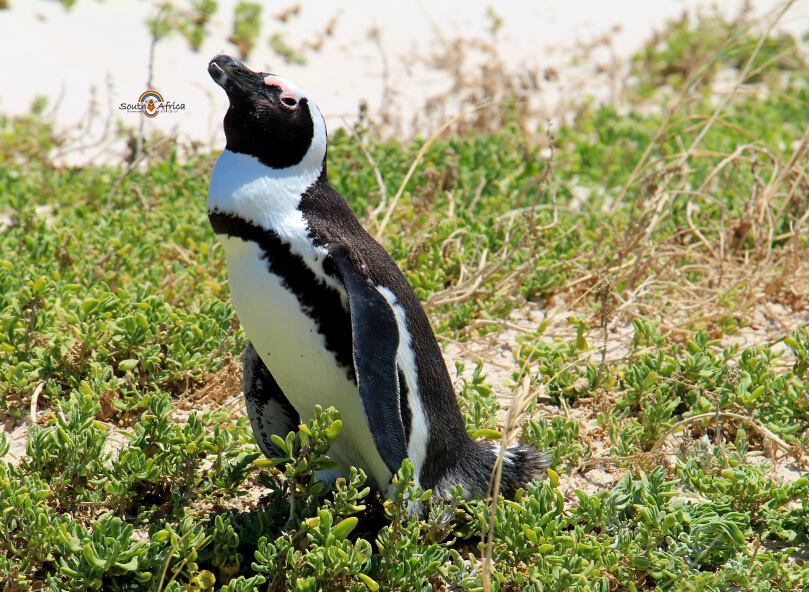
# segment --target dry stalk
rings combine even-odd
[[[147,149],[142,151],[141,154],[130,163],[119,176],[108,195],[106,203],[102,211],[106,213],[112,208],[114,196],[124,179],[146,159],[156,152],[157,149],[170,142],[175,142],[177,137],[170,135],[160,140]]]
[[[633,455],[623,456],[610,456],[596,457],[581,461],[577,467],[575,468],[573,472],[578,472],[582,469],[590,466],[594,466],[606,462],[619,462],[635,460],[649,455],[645,453],[638,453]]]
[[[668,437],[680,428],[695,422],[708,418],[712,418],[723,417],[735,419],[751,426],[779,448],[785,451],[789,451],[790,447],[776,435],[755,419],[738,414],[729,412],[710,412],[690,417],[676,423],[659,438],[650,452],[650,454],[654,454],[663,444]]]
[[[491,592],[491,566],[493,547],[494,524],[502,474],[502,465],[508,445],[516,434],[517,428],[526,410],[531,399],[530,384],[530,375],[526,373],[523,377],[522,384],[522,395],[515,399],[509,410],[505,428],[501,439],[500,452],[494,468],[493,485],[490,481],[491,500],[490,517],[487,534],[483,568],[483,584],[485,592]],[[540,385],[539,391],[544,391],[544,385]]]
[[[489,486],[491,497],[490,517],[486,539],[483,570],[483,580],[484,590],[491,590],[491,583],[490,579],[493,544],[494,521],[496,514],[497,503],[502,475],[502,466],[507,448],[517,433],[517,429],[526,413],[531,401],[535,396],[541,398],[545,392],[545,384],[540,381],[535,394],[531,392],[530,385],[531,381],[529,372],[527,359],[522,365],[519,374],[522,375],[520,396],[513,396],[500,442],[500,451],[491,475]],[[566,365],[550,379],[550,383],[575,364],[571,363]]]
[[[686,217],[689,227],[692,231],[699,239],[711,255],[713,258],[721,260],[708,242],[706,238],[700,230],[694,225],[692,217],[693,205],[693,201],[689,200],[686,207]]]
[[[601,321],[601,326],[603,330],[603,342],[601,350],[601,359],[594,387],[595,390],[600,386],[602,377],[603,370],[605,366],[609,331],[609,327],[615,312],[615,305],[614,307],[615,298],[612,292],[612,284],[605,276],[602,280],[602,285],[600,297],[601,305],[600,311]]]
[[[47,382],[46,380],[41,380],[37,385],[32,395],[31,399],[30,408],[30,412],[29,416],[32,424],[36,423],[36,419],[37,407],[38,399]]]
[[[655,195],[654,199],[655,205],[652,218],[647,227],[635,259],[635,263],[631,271],[623,277],[627,277],[627,285],[632,286],[639,271],[644,252],[649,242],[654,231],[661,219],[665,205],[669,203],[669,196],[667,192],[662,192]],[[663,186],[667,185],[673,175],[669,174],[664,181]]]
[[[680,93],[639,160],[612,206],[611,213],[616,214],[624,199],[629,188],[635,184],[653,149],[668,128],[674,115],[686,101],[686,96],[708,66],[715,61],[718,57],[742,32],[741,31],[718,49],[698,68],[694,72],[684,85]],[[710,119],[685,153],[680,158],[678,165],[682,166],[687,162],[724,109],[731,97],[737,93],[740,86],[748,77],[751,67],[763,44],[774,27],[780,20],[783,15],[793,4],[795,0],[788,0],[782,6],[778,14],[769,24],[765,32],[761,36],[755,48],[739,76],[731,91],[725,94]]]
[[[504,244],[495,259],[497,263],[487,262],[488,248],[483,250],[477,272],[466,281],[453,287],[434,293],[427,302],[422,304],[425,311],[432,307],[465,301],[475,294],[480,285],[500,270],[503,265],[510,260],[517,251],[522,248],[530,234],[526,229],[520,240],[509,250],[509,229],[504,240]],[[513,225],[514,220],[510,221]]]
[[[761,36],[743,69],[740,73],[731,91],[724,94],[722,99],[709,120],[695,140],[692,142],[691,146],[681,159],[679,164],[685,164],[690,157],[692,153],[700,144],[729,101],[731,97],[735,95],[738,89],[744,81],[748,79],[748,74],[754,61],[772,30],[779,21],[785,12],[791,7],[795,0],[787,0],[782,6],[781,10],[774,19],[772,19],[767,28]]]
[[[788,285],[791,297],[799,301],[809,292],[800,237],[806,233],[803,227],[809,215],[803,210],[799,219],[791,214],[792,201],[809,187],[809,177],[805,170],[805,149],[797,148],[789,164],[781,163],[768,149],[748,144],[737,147],[730,155],[694,150],[692,157],[720,158],[697,191],[674,187],[657,191],[659,198],[640,216],[647,222],[634,225],[639,229],[604,267],[601,272],[622,279],[632,280],[643,266],[646,278],[641,290],[633,287],[631,294],[615,294],[620,304],[618,311],[626,316],[664,320],[667,329],[680,333],[690,324],[715,322],[721,318],[748,314]],[[680,196],[699,198],[718,210],[718,216],[701,215],[694,199],[686,203],[684,224],[666,241],[655,244],[653,251],[642,245],[651,244],[650,230],[661,224],[666,212],[665,199],[670,205]],[[749,164],[755,182],[749,188],[748,208],[740,219],[734,219],[729,208],[708,192],[720,190],[718,184],[736,184],[734,178],[739,164]],[[762,205],[762,197],[780,177],[788,188]],[[567,283],[565,292],[591,280],[598,275],[582,268],[582,275]],[[667,170],[668,184],[678,176],[677,171]],[[636,249],[644,254],[641,258],[626,256]],[[770,170],[768,176],[761,170],[762,160]],[[752,247],[744,248],[749,236],[754,239]],[[786,222],[790,232],[777,232]],[[763,225],[757,222],[758,212],[763,212]],[[743,192],[748,189],[737,185],[734,190]],[[623,286],[631,287],[628,280]]]
[[[494,101],[486,101],[462,112],[447,121],[432,134],[423,145],[413,162],[386,212],[382,221],[378,226],[375,238],[378,242],[382,242],[382,237],[401,196],[421,160],[434,141],[447,129],[455,122],[470,114],[483,108],[499,104]]]
[[[377,164],[360,137],[357,133],[355,127],[349,124],[345,117],[341,117],[347,130],[348,129],[357,142],[369,165],[373,169],[374,173],[380,193],[380,201],[378,205],[375,209],[368,213],[365,226],[367,226],[369,221],[376,218],[381,211],[384,210],[387,204],[387,192],[386,185]]]
[[[770,203],[773,197],[784,183],[788,175],[796,169],[797,162],[809,145],[809,125],[807,125],[798,146],[793,153],[790,160],[780,173],[774,182],[769,186],[762,199],[762,208]],[[791,201],[797,181],[796,179],[796,184],[791,188],[789,196],[787,200],[787,206]],[[805,175],[805,169],[801,172]]]
[[[626,456],[607,456],[592,458],[580,462],[575,471],[579,471],[584,468],[607,462],[619,462],[630,461],[645,457],[653,457],[659,454],[659,450],[669,436],[682,427],[711,417],[716,421],[721,417],[735,419],[750,425],[765,437],[765,439],[773,443],[776,447],[788,452],[792,449],[776,435],[754,419],[730,412],[710,412],[690,417],[677,423],[660,437],[653,447],[648,453],[644,452]],[[718,438],[721,438],[719,430],[717,432]],[[727,460],[725,456],[725,462],[727,467]]]
[[[182,569],[196,551],[205,547],[205,545],[214,537],[210,535],[205,537],[198,546],[193,548],[192,552],[187,555],[183,560],[173,576],[167,583],[168,586],[174,581]],[[158,588],[158,592],[162,592],[162,583],[165,576],[168,565],[175,549],[174,546],[168,558],[161,577],[160,587]],[[185,536],[193,532],[193,530],[189,530],[178,542],[178,546]]]
[[[181,537],[177,543],[177,547],[173,545],[164,565],[160,580],[158,587],[158,592],[162,592],[164,579],[168,569],[171,560],[177,548],[183,541],[188,536],[194,531],[190,530]]]
[[[474,209],[480,199],[482,192],[486,184],[486,180],[482,175],[479,179],[479,183],[472,200],[466,209],[471,213]]]

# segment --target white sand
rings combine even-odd
[[[579,41],[590,41],[620,25],[621,30],[613,35],[613,47],[618,58],[628,58],[663,22],[703,3],[692,0],[574,0],[564,3],[553,0],[468,0],[459,11],[456,2],[441,0],[398,3],[363,0],[337,2],[316,0],[303,3],[300,14],[283,24],[272,17],[284,7],[296,5],[294,0],[284,4],[275,3],[263,9],[261,37],[247,64],[254,69],[276,72],[296,81],[315,98],[332,129],[341,123],[340,115],[356,116],[359,99],[366,99],[372,114],[379,108],[383,90],[381,53],[367,35],[370,28],[378,27],[389,65],[389,79],[407,116],[428,97],[446,89],[451,80],[444,74],[418,65],[407,73],[403,60],[414,55],[427,55],[441,46],[441,40],[488,35],[487,7],[492,5],[504,24],[496,40],[508,68],[565,66],[564,50]],[[45,94],[52,102],[63,94],[58,113],[59,125],[75,124],[86,110],[94,87],[103,106],[99,124],[110,112],[127,125],[138,127],[142,115],[117,111],[120,103],[135,103],[146,87],[150,39],[144,20],[156,12],[156,2],[140,0],[79,0],[69,12],[53,0],[10,0],[11,9],[0,11],[0,31],[5,57],[0,87],[0,113],[25,113],[36,96]],[[161,114],[146,122],[147,129],[177,130],[187,137],[222,146],[221,120],[227,105],[226,96],[210,79],[205,68],[210,57],[220,52],[238,56],[235,46],[226,40],[232,30],[233,0],[222,0],[200,52],[193,52],[184,38],[177,33],[157,44],[153,87],[167,100],[187,105],[178,114]],[[272,32],[282,32],[292,48],[313,40],[333,17],[337,18],[333,37],[326,38],[319,53],[309,52],[307,66],[287,65],[271,51],[267,41]],[[799,0],[785,17],[783,26],[795,31],[809,30],[809,0]],[[715,3],[728,14],[735,14],[742,2],[738,0],[722,0]],[[755,1],[756,14],[764,14],[780,3],[775,0]]]

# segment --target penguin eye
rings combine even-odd
[[[285,97],[280,100],[286,105],[292,107],[294,107],[297,103],[295,99],[290,97]]]

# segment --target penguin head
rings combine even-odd
[[[282,77],[266,73],[253,72],[237,60],[225,55],[216,55],[209,64],[208,71],[214,81],[226,91],[230,104],[224,119],[224,128],[228,150],[256,157],[263,164],[274,169],[284,169],[297,166],[318,169],[322,167],[327,147],[326,125],[321,113],[315,104],[300,87]]]

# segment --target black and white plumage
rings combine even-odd
[[[468,497],[484,497],[500,446],[472,441],[465,429],[452,384],[428,320],[412,288],[384,249],[366,233],[344,199],[329,184],[326,169],[327,134],[325,122],[318,108],[300,88],[282,77],[252,71],[230,57],[219,55],[209,63],[208,73],[228,94],[230,105],[223,123],[228,144],[213,169],[208,196],[208,215],[214,230],[226,253],[232,302],[251,343],[245,356],[244,389],[248,413],[259,445],[269,458],[279,455],[269,436],[282,436],[312,418],[315,405],[333,406],[341,412],[343,427],[329,454],[342,467],[318,476],[326,481],[347,475],[349,466],[362,467],[372,485],[389,495],[391,479],[406,457],[413,464],[417,483],[440,499],[448,498],[451,486],[462,483]],[[528,445],[511,446],[505,454],[501,491],[508,496],[544,471],[549,458]]]

